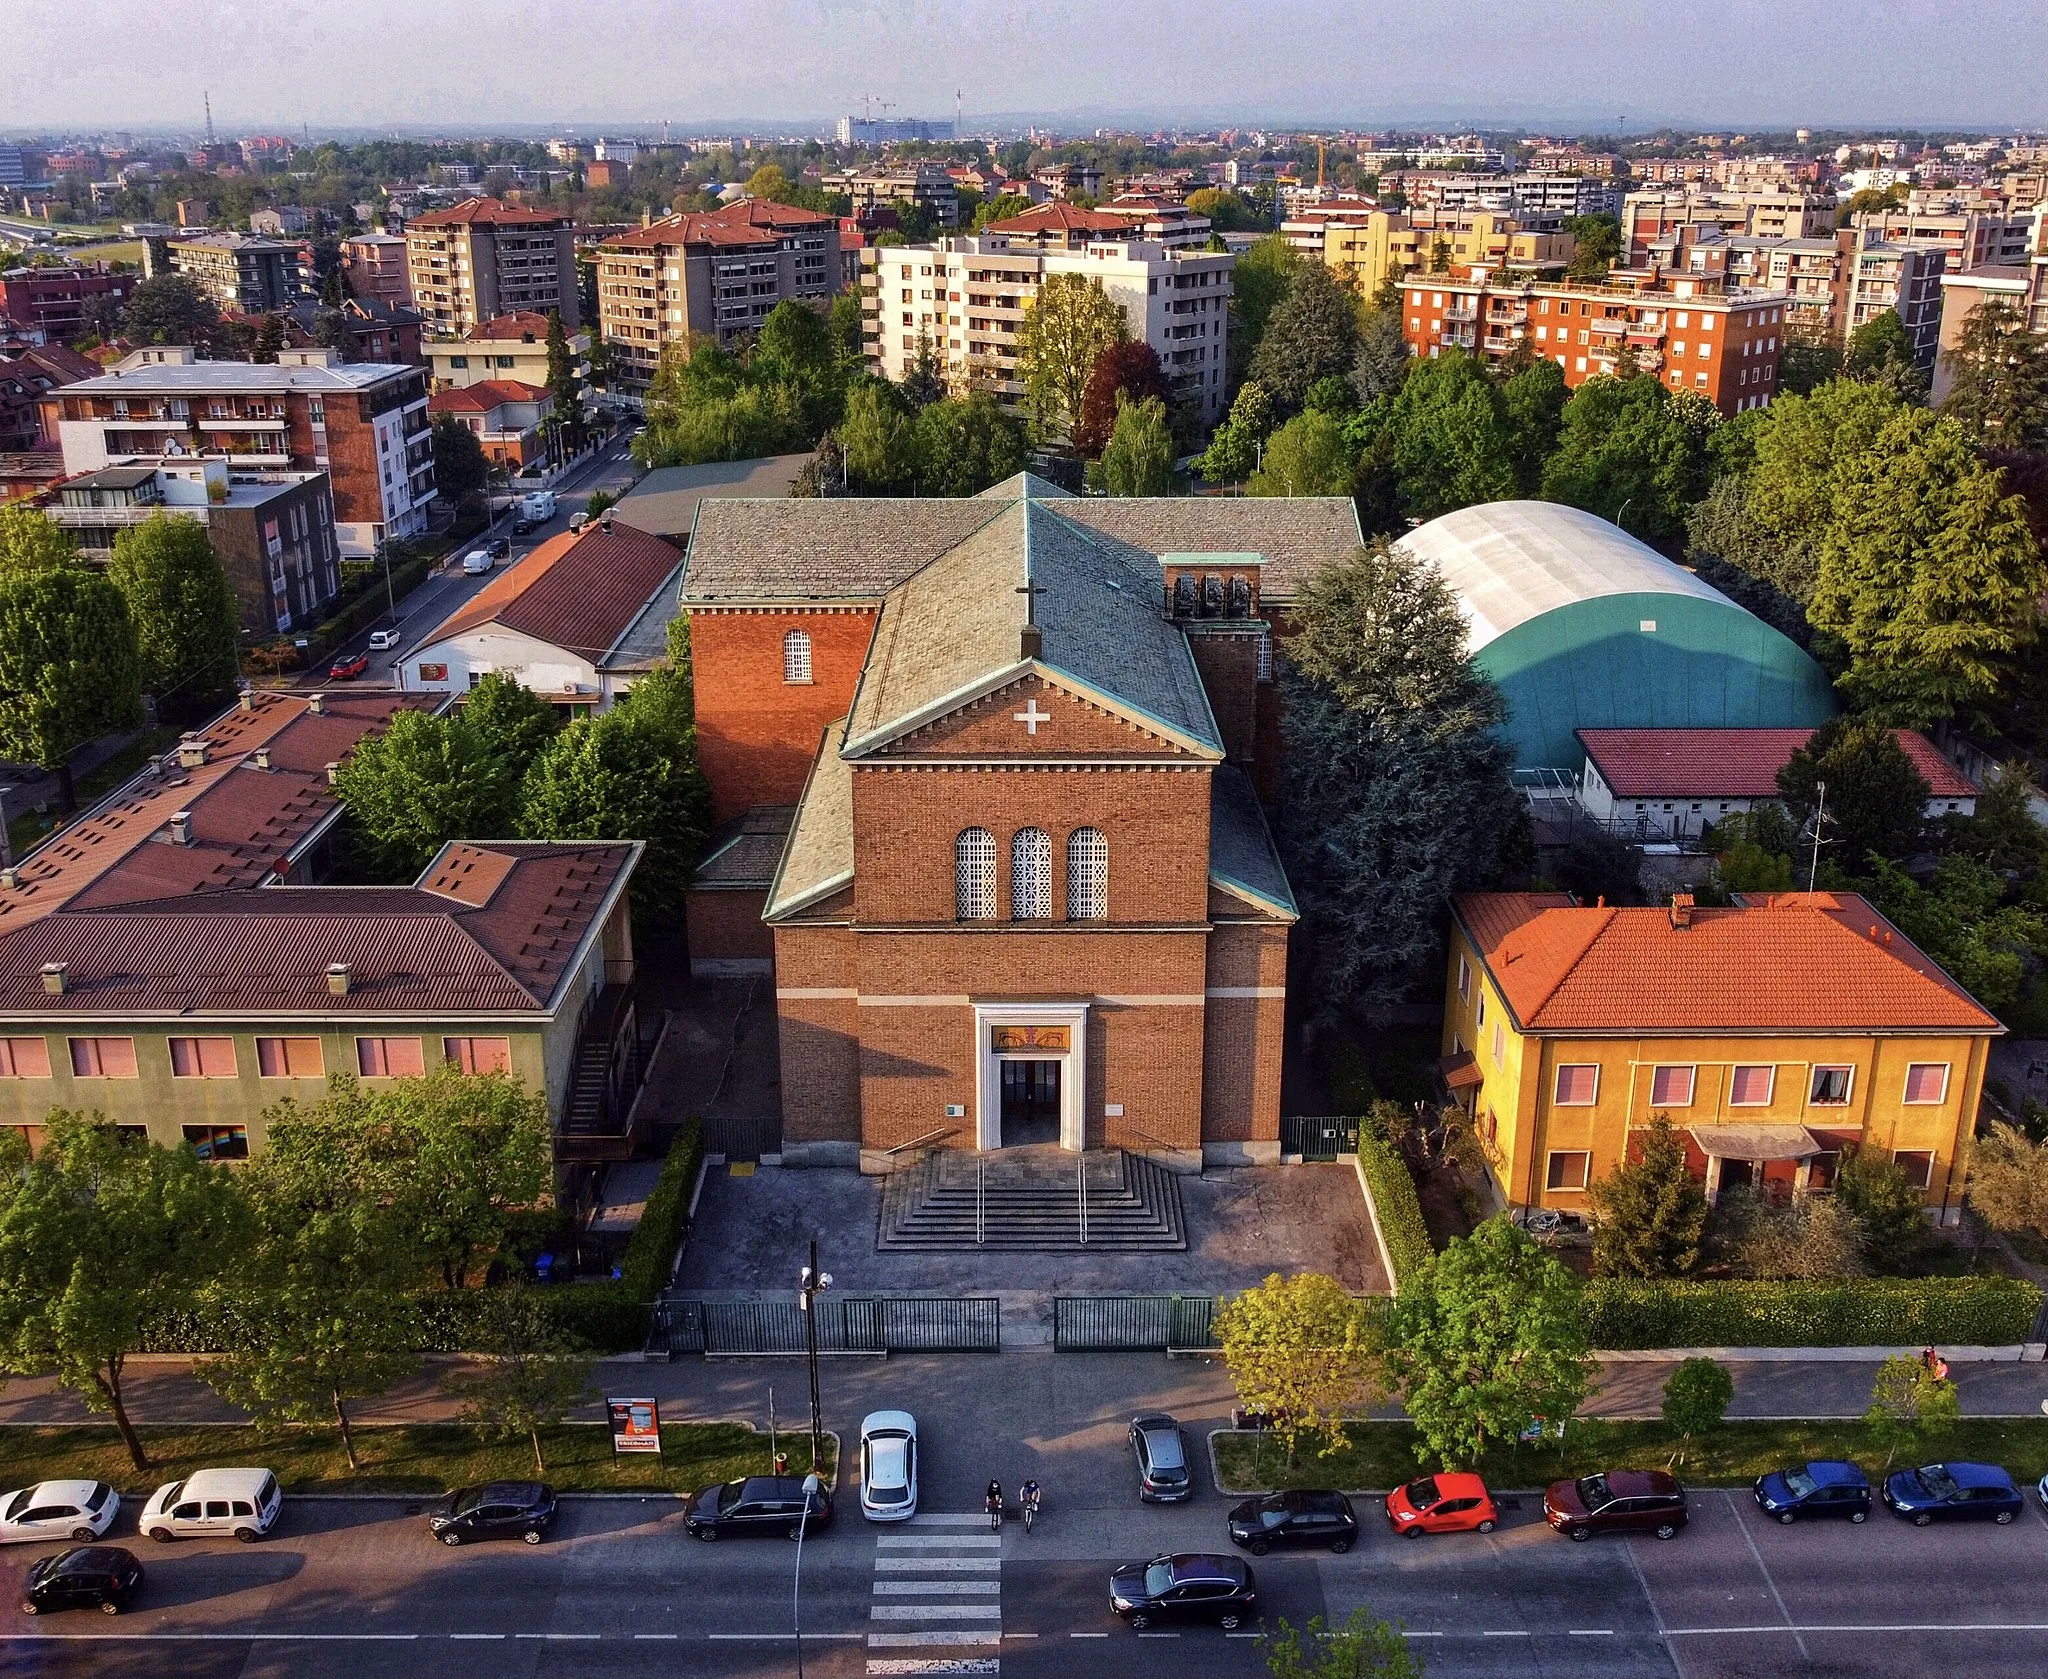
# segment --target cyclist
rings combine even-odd
[[[1004,1495],[1001,1482],[993,1477],[986,1488],[985,1506],[990,1516],[992,1528],[1000,1525],[1004,1511]]]
[[[1035,1479],[1027,1479],[1020,1487],[1019,1500],[1027,1533],[1031,1530],[1041,1499],[1041,1489]]]

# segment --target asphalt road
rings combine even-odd
[[[397,624],[403,637],[398,648],[374,654],[362,681],[383,685],[395,683],[393,668],[423,636],[497,576],[514,567],[542,543],[566,530],[571,516],[581,510],[589,495],[600,489],[621,492],[631,486],[637,473],[628,450],[629,427],[607,446],[580,464],[555,485],[558,511],[553,519],[521,537],[510,536],[514,508],[503,509],[491,531],[477,537],[469,547],[479,546],[493,533],[510,537],[511,553],[488,574],[466,575],[458,564],[437,568],[418,587],[398,602]],[[383,614],[331,656],[336,661],[368,650],[371,631],[391,627],[395,620]],[[292,686],[315,690],[331,686],[324,668],[301,674]]]
[[[26,1621],[10,1596],[0,1603],[0,1675],[332,1679],[501,1679],[505,1676],[781,1675],[796,1671],[789,1610],[795,1547],[781,1540],[692,1543],[675,1502],[610,1499],[573,1503],[547,1544],[442,1548],[426,1538],[417,1506],[395,1501],[294,1500],[267,1542],[139,1545],[150,1576],[138,1606],[117,1620],[84,1611]],[[1542,1528],[1528,1499],[1496,1535],[1394,1541],[1370,1509],[1368,1537],[1350,1556],[1271,1556],[1256,1563],[1268,1617],[1344,1616],[1358,1602],[1404,1623],[1433,1675],[1764,1679],[1789,1674],[2030,1679],[2048,1667],[2048,1525],[2036,1511],[2014,1525],[1913,1529],[1879,1512],[1867,1525],[1765,1523],[1745,1493],[1696,1494],[1693,1524],[1675,1540],[1563,1541]],[[971,1513],[884,1529],[863,1523],[851,1507],[803,1549],[804,1670],[823,1679],[881,1673],[973,1673],[1137,1679],[1232,1679],[1266,1672],[1259,1634],[1192,1627],[1134,1635],[1106,1613],[1106,1575],[1112,1561],[1220,1544],[1221,1501],[1210,1495],[1183,1509],[1140,1508],[1132,1500],[1072,1514],[1053,1504],[1029,1537],[1010,1524],[997,1542]],[[26,1566],[35,1550],[19,1547],[6,1566]]]

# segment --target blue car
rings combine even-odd
[[[1854,1524],[1866,1521],[1871,1504],[1871,1486],[1865,1474],[1855,1463],[1838,1460],[1817,1460],[1765,1474],[1754,1483],[1753,1493],[1761,1511],[1786,1525],[1801,1517],[1846,1517]]]
[[[1937,1520],[1990,1520],[2002,1525],[2011,1523],[2022,1507],[2022,1497],[2009,1473],[1997,1465],[1963,1462],[1931,1464],[1894,1473],[1885,1482],[1881,1497],[1894,1513],[1920,1527]]]

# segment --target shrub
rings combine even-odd
[[[1396,1274],[1387,1281],[1397,1295],[1435,1254],[1424,1220],[1410,1169],[1400,1152],[1362,1125],[1358,1145],[1358,1158],[1369,1188],[1382,1239]]]
[[[1696,1346],[2012,1345],[2026,1340],[2043,1298],[2039,1287],[2012,1277],[1707,1282],[1598,1278],[1587,1284],[1584,1302],[1593,1346],[1610,1351]]]
[[[651,1303],[668,1283],[671,1263],[685,1233],[691,1196],[703,1156],[701,1122],[693,1116],[679,1129],[653,1191],[649,1195],[641,1219],[630,1238],[621,1266],[621,1284],[632,1301],[642,1304]]]

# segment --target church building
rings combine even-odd
[[[887,1151],[911,1144],[985,1150],[1030,1143],[1133,1148],[1192,1166],[1276,1159],[1289,935],[1297,910],[1255,790],[1272,760],[1271,617],[1298,579],[1360,543],[1348,499],[1082,499],[1026,475],[967,500],[705,500],[693,529],[681,600],[689,616],[701,755],[720,821],[689,897],[691,959],[700,973],[772,973],[779,1019],[784,1160],[883,1168]]]

